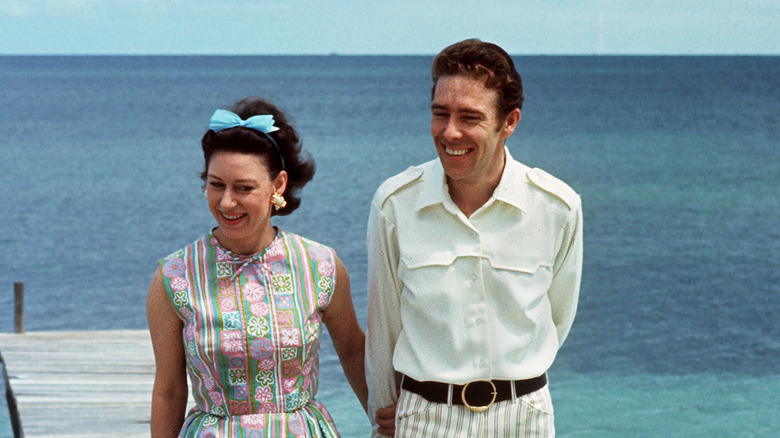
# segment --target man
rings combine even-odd
[[[522,81],[507,53],[497,45],[468,39],[444,49],[434,60],[432,72],[431,132],[439,159],[411,168],[387,180],[378,188],[372,203],[368,229],[369,281],[367,357],[366,365],[369,388],[369,415],[375,419],[374,435],[394,430],[398,437],[433,437],[554,436],[553,411],[545,374],[570,329],[577,308],[582,262],[582,218],[580,198],[570,187],[539,169],[532,169],[514,160],[505,145],[520,121],[523,98]],[[396,423],[385,424],[383,407],[397,403]]]

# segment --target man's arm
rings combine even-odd
[[[555,259],[554,276],[548,294],[551,304],[553,321],[556,327],[559,341],[559,346],[562,345],[569,332],[575,316],[579,295],[582,268],[583,252],[583,223],[581,202],[578,198],[577,204],[571,209],[569,218],[562,230],[562,237],[559,249]]]
[[[366,364],[366,376],[369,390],[368,405],[368,415],[374,427],[373,436],[378,436],[379,430],[376,420],[376,411],[381,408],[395,404],[397,400],[397,388],[392,360],[395,346],[401,330],[400,305],[401,285],[397,277],[398,262],[399,258],[394,226],[384,216],[376,200],[372,204],[368,225],[367,237],[368,259],[368,294]]]

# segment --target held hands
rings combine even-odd
[[[391,437],[394,436],[395,430],[395,417],[397,404],[377,409],[375,419],[378,426],[378,433]]]

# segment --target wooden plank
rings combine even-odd
[[[18,334],[0,333],[0,353],[5,363],[11,389],[15,397],[25,438],[148,437],[154,368],[154,359],[148,330],[118,330],[113,331],[61,332],[33,332]]]

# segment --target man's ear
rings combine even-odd
[[[504,139],[510,137],[513,133],[519,122],[521,118],[521,112],[519,108],[515,108],[509,113],[505,119],[501,129],[502,133],[501,134]]]

